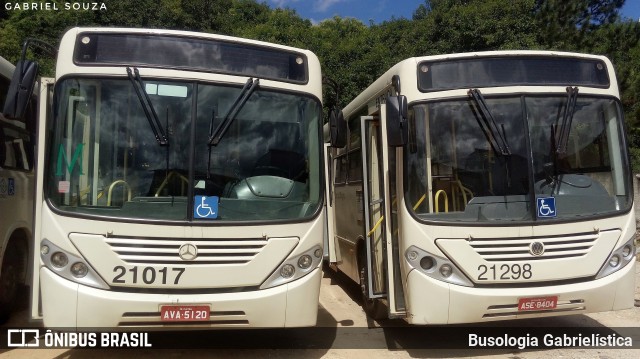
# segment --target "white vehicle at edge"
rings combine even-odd
[[[413,324],[467,323],[627,309],[634,305],[635,227],[630,170],[618,86],[611,61],[602,56],[572,53],[535,51],[497,51],[411,58],[394,65],[343,109],[344,133],[340,134],[340,116],[333,117],[330,158],[332,166],[327,212],[334,222],[329,228],[328,261],[361,285],[365,311],[374,318],[403,318]]]
[[[34,187],[33,158],[34,128],[35,124],[33,120],[34,112],[32,108],[28,113],[28,118],[9,120],[0,113],[0,277],[0,322],[4,322],[8,317],[11,311],[19,305],[19,295],[21,288],[29,283],[28,261],[31,250],[31,244],[33,221],[33,191]],[[0,56],[0,111],[4,105],[9,86],[15,67],[8,61]]]

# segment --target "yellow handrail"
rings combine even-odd
[[[417,202],[414,206],[413,208],[414,212],[422,203],[426,197],[426,193],[422,195],[422,196]]]
[[[157,190],[154,197],[158,197],[161,191],[168,183],[170,179],[171,178],[176,175],[188,186],[189,182],[187,178],[179,173],[175,171],[171,171],[160,185]]]
[[[122,184],[127,188],[128,192],[128,201],[131,201],[131,198],[132,194],[131,189],[127,182],[121,179],[113,182],[109,187],[107,197],[107,206],[111,206],[111,198],[113,189],[116,185],[121,184]]]
[[[369,232],[367,235],[367,236],[371,236],[380,225],[383,221],[384,220],[384,216],[381,216],[380,218],[374,226]]]
[[[444,195],[444,202],[445,212],[448,213],[448,197],[446,191],[442,190],[438,190],[440,191],[437,191],[434,199],[435,205],[435,213],[439,213],[439,206],[438,201],[439,197],[441,194]]]

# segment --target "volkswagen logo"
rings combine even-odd
[[[545,251],[544,244],[541,242],[532,242],[529,247],[529,252],[534,256],[541,256],[544,252]]]
[[[180,247],[178,252],[179,256],[182,260],[189,261],[193,260],[197,257],[198,253],[197,247],[194,244],[188,243],[186,244],[185,244]]]

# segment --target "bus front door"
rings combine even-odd
[[[373,300],[387,297],[386,244],[387,233],[387,225],[384,214],[385,210],[384,190],[385,186],[383,172],[383,163],[380,122],[377,117],[367,116],[361,116],[363,177],[365,228],[366,265],[368,297]]]

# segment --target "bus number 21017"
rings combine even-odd
[[[185,268],[171,268],[171,272],[168,267],[164,267],[157,269],[154,267],[142,267],[134,266],[128,269],[123,266],[116,266],[112,269],[115,274],[111,283],[118,284],[128,284],[126,283],[136,284],[140,281],[145,284],[151,285],[152,284],[167,284],[168,280],[173,279],[173,284],[178,284],[181,277],[185,270]]]

